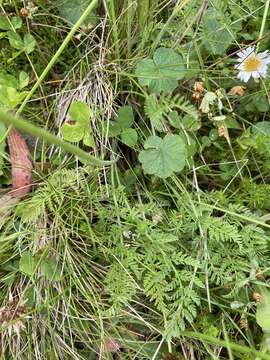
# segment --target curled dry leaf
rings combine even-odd
[[[230,95],[234,95],[243,96],[245,95],[245,90],[246,88],[242,86],[235,86],[231,88],[229,92]]]
[[[12,186],[14,191],[12,193],[12,197],[20,199],[26,195],[30,191],[31,185],[31,180],[32,164],[29,158],[30,156],[29,151],[27,145],[25,141],[20,134],[16,129],[12,129],[9,135],[7,140],[9,148],[10,157],[12,168]]]
[[[13,191],[1,197],[0,198],[0,230],[5,222],[8,216],[14,207],[19,201],[22,198],[30,191],[31,185],[31,180],[32,164],[29,158],[30,156],[28,148],[25,141],[20,134],[16,129],[12,129],[9,134],[7,141],[8,143],[12,168],[12,183]]]

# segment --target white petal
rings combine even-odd
[[[241,71],[242,70],[244,70],[244,64],[242,61],[242,63],[235,65],[235,68]]]
[[[268,56],[268,50],[265,51],[261,53],[258,53],[257,56],[261,58],[264,58]]]
[[[255,48],[255,46],[251,46],[237,53],[237,56],[242,57],[240,58],[245,58],[252,54],[254,52]]]
[[[240,71],[237,77],[242,81],[245,81],[246,76],[246,72],[242,71]]]
[[[247,82],[248,82],[252,74],[251,72],[243,72],[243,77],[242,81]]]
[[[251,74],[254,79],[256,79],[260,78],[260,73],[257,71],[253,71]]]
[[[260,77],[261,77],[265,78],[267,74],[267,69],[261,69],[263,70],[259,70]]]

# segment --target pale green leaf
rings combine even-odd
[[[83,138],[83,142],[86,146],[93,147],[95,146],[95,143],[93,135],[90,131],[90,130],[91,129],[87,130],[86,131]]]
[[[81,125],[84,126],[88,125],[91,115],[90,109],[86,103],[78,101],[74,101],[70,106],[69,111],[69,116],[72,120],[77,122]]]
[[[270,293],[265,287],[261,287],[261,294],[262,296],[260,301],[257,305],[256,318],[257,324],[262,328],[263,332],[268,333],[270,332]]]
[[[68,123],[69,122],[65,123],[61,126],[61,133],[64,139],[65,140],[71,142],[77,142],[83,139],[85,131],[85,127],[80,125],[81,124],[76,124]]]
[[[139,155],[139,159],[142,164],[144,171],[149,174],[153,174],[159,177],[164,178],[170,176],[175,172],[179,172],[184,168],[187,156],[187,151],[185,143],[180,136],[176,135],[168,134],[163,139],[157,136],[150,136],[146,141],[144,145],[145,150],[141,151]]]
[[[24,274],[31,276],[33,275],[36,269],[38,261],[38,259],[33,256],[30,251],[27,251],[23,253],[20,259],[19,266],[19,270]]]

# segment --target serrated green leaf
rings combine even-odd
[[[204,14],[202,22],[203,36],[205,48],[208,52],[214,55],[220,55],[224,54],[227,49],[234,40],[232,32],[232,29],[228,30],[224,24],[220,21],[218,17],[218,12],[210,10]]]
[[[24,51],[28,54],[29,54],[34,51],[36,45],[36,41],[34,37],[30,34],[26,34],[24,37],[24,41],[23,39],[24,45]]]
[[[60,0],[59,3],[58,8],[60,16],[64,19],[70,23],[74,25],[86,9],[89,4],[89,0]],[[95,14],[94,16],[93,13],[89,16],[88,16],[84,23],[88,25],[96,20]]]
[[[33,256],[31,252],[27,251],[23,253],[20,259],[19,266],[19,270],[24,274],[31,276],[33,275],[36,269],[38,261],[38,259]]]
[[[168,48],[161,47],[155,51],[153,59],[144,59],[139,62],[136,69],[136,74],[138,77],[139,83],[143,86],[148,86],[151,92],[158,93],[162,91],[167,92],[173,91],[177,87],[178,83],[177,80],[182,79],[185,75],[187,71],[185,66],[183,60],[182,56],[178,54],[173,50]]]
[[[0,30],[4,30],[5,31],[10,30],[17,29],[21,28],[22,24],[22,20],[21,18],[16,16],[12,17],[11,17],[10,21],[6,16],[0,16]]]
[[[14,48],[18,50],[20,50],[24,49],[24,42],[19,34],[18,34],[13,31],[8,31],[7,34],[10,45]]]
[[[168,134],[163,139],[157,136],[150,136],[146,141],[144,145],[145,150],[141,151],[139,155],[139,159],[145,172],[149,174],[153,174],[159,177],[164,178],[171,176],[175,172],[179,172],[184,168],[187,155],[187,151],[186,146],[184,142],[180,136],[176,135]]]
[[[135,129],[129,128],[130,129],[125,129],[121,134],[121,141],[128,146],[132,148],[135,146],[138,140],[138,135]]]
[[[21,18],[17,16],[15,16],[11,18],[11,22],[14,29],[20,29],[22,27],[22,23],[23,23]]]
[[[48,258],[43,260],[40,265],[41,275],[42,276],[46,277],[49,281],[59,281],[61,278],[61,272],[58,266],[56,259],[52,258],[54,257],[50,257]]]

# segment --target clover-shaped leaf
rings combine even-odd
[[[136,69],[136,74],[138,77],[140,85],[144,86],[148,86],[151,92],[158,93],[162,91],[167,92],[171,92],[176,88],[178,84],[177,80],[183,79],[186,74],[187,70],[184,64],[182,56],[178,54],[173,50],[168,48],[161,47],[156,50],[154,54],[153,59],[144,59],[139,62]]]
[[[119,109],[118,114],[116,120],[110,123],[109,132],[109,136],[111,137],[115,137],[121,134],[122,131],[131,127],[134,121],[134,117],[132,108],[129,106],[123,106]]]
[[[35,39],[34,38],[31,34],[26,34],[23,39],[22,39],[20,35],[12,31],[8,31],[7,34],[10,45],[15,49],[19,50],[24,51],[28,54],[29,54],[34,50],[36,43]]]
[[[15,16],[10,18],[9,20],[7,16],[2,15],[1,17],[0,15],[0,30],[10,30],[17,29],[21,28],[22,24],[22,19],[19,17]]]
[[[136,144],[138,139],[138,135],[135,129],[132,129],[131,127],[134,121],[134,116],[132,108],[129,106],[123,106],[119,109],[118,114],[116,120],[110,123],[109,130],[109,136],[112,137],[118,137],[120,134],[120,138],[123,143],[130,147],[134,147]]]
[[[164,178],[171,176],[175,172],[180,172],[184,168],[187,155],[187,151],[185,143],[179,135],[167,134],[163,139],[157,136],[150,136],[146,141],[144,145],[145,150],[141,151],[139,155],[139,159],[145,172],[149,174],[153,174],[159,177]]]

